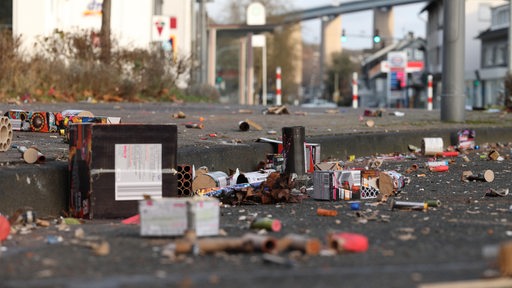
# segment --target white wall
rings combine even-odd
[[[185,56],[190,56],[192,49],[193,36],[192,27],[193,12],[192,9],[192,0],[173,0],[171,1],[164,1],[162,9],[162,14],[169,16],[173,16],[177,18],[177,28],[174,32],[176,35],[178,55]]]
[[[13,0],[13,34],[22,36],[24,50],[30,52],[37,37],[50,35],[56,29],[67,31],[89,30],[94,29],[99,32],[101,25],[101,13],[88,13],[92,4],[101,5],[102,0]],[[120,46],[131,48],[149,48],[151,40],[153,6],[154,0],[112,0],[111,15],[111,33],[119,42]],[[192,35],[191,29],[192,23],[191,0],[164,0],[163,14],[178,16],[178,25],[176,33],[178,34],[178,43],[180,54],[190,55]]]

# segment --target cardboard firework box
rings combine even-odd
[[[20,131],[41,132],[45,132],[49,133],[58,131],[60,123],[62,119],[62,115],[58,113],[42,111],[9,110],[4,115],[9,118],[14,130]]]
[[[177,196],[177,178],[174,172],[177,166],[177,126],[173,124],[107,124],[82,123],[70,125],[69,161],[70,189],[69,209],[72,216],[80,218],[120,218],[132,216],[138,213],[138,202],[148,196],[153,199],[166,197]]]
[[[220,203],[218,199],[214,197],[206,197],[182,198],[170,197],[172,198],[152,199],[139,201],[140,224],[140,232],[141,236],[175,236],[184,235],[185,231],[190,227],[194,227],[197,236],[211,236],[219,234]]]

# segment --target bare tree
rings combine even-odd
[[[101,44],[101,59],[104,64],[109,64],[111,60],[111,4],[111,0],[103,0],[102,9],[102,20],[100,36],[101,38],[100,42]]]

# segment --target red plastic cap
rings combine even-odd
[[[272,223],[271,227],[272,231],[277,232],[281,230],[282,226],[281,221],[276,219],[272,221]]]
[[[0,241],[7,239],[7,238],[10,233],[10,224],[9,222],[4,216],[0,215]]]

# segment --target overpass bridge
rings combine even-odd
[[[362,11],[373,10],[373,30],[385,41],[394,38],[394,20],[393,7],[403,5],[427,2],[429,0],[361,0],[342,3],[335,5],[323,6],[294,11],[267,19],[268,24],[251,26],[245,25],[209,25],[208,53],[202,53],[201,63],[208,63],[207,75],[203,75],[201,79],[206,79],[208,84],[215,85],[216,73],[216,36],[228,33],[232,35],[243,33],[245,37],[245,44],[241,46],[240,59],[245,58],[240,68],[245,75],[239,74],[239,83],[244,87],[239,87],[239,104],[253,104],[255,100],[245,95],[253,95],[253,76],[251,72],[253,67],[251,38],[253,34],[257,34],[263,31],[270,31],[277,27],[285,25],[297,25],[299,29],[292,29],[299,32],[301,22],[316,19],[321,19],[321,31],[320,54],[319,64],[321,78],[324,74],[324,67],[331,62],[330,55],[335,52],[343,51],[340,39],[342,32],[342,15]],[[302,83],[302,58],[299,58],[296,67],[300,67],[295,73],[294,78],[296,83]],[[302,45],[298,45],[297,49],[302,53]]]

